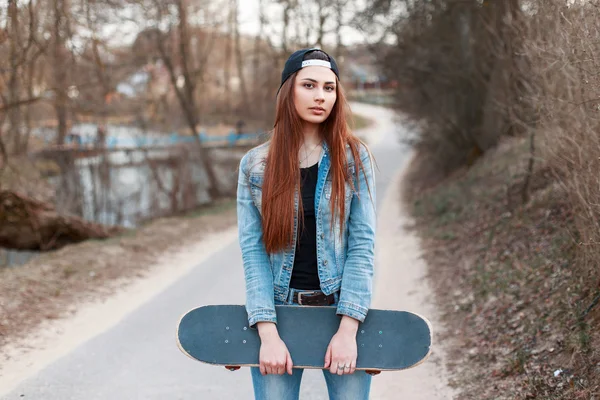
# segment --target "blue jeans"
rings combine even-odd
[[[251,367],[251,373],[254,390],[255,400],[299,400],[300,386],[303,373],[303,369],[294,368],[291,376],[286,372],[282,375],[275,375],[271,374],[263,376],[258,367]],[[340,376],[336,374],[332,374],[327,370],[323,370],[323,374],[326,382],[330,400],[368,400],[369,396],[371,380],[371,376],[362,371],[357,371],[353,374]],[[290,294],[285,304],[291,305],[294,293],[299,291],[290,288]],[[336,304],[338,297],[336,293]]]

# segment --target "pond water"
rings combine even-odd
[[[77,159],[71,169],[49,179],[57,190],[56,208],[60,211],[78,215],[87,220],[109,225],[119,225],[131,228],[136,227],[142,221],[203,205],[211,201],[207,189],[208,178],[198,153],[194,148],[197,143],[176,148],[167,145],[164,134],[153,132],[145,134],[137,128],[117,126],[107,126],[107,140],[118,140],[119,146],[164,142],[166,147],[145,151],[112,151]],[[211,150],[211,161],[214,153],[218,164],[222,161],[227,161],[224,166],[216,165],[216,172],[221,183],[226,186],[236,182],[235,162],[244,153],[234,148],[222,150]],[[24,252],[0,250],[0,267],[20,265],[36,256],[37,252]],[[82,124],[74,127],[72,131],[77,131],[83,138],[83,143],[93,143],[97,127],[91,124]],[[44,135],[39,130],[36,135]]]

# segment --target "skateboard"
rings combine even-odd
[[[240,367],[259,366],[260,339],[257,330],[248,326],[247,312],[243,305],[211,305],[193,309],[182,316],[177,328],[177,343],[183,353],[196,360],[210,364],[224,366],[231,370],[236,370]],[[357,346],[358,354],[356,368],[374,374],[384,371],[400,370],[415,367],[424,361],[430,355],[432,340],[431,324],[427,319],[411,312],[387,310],[370,309],[364,322],[359,325],[357,336]],[[340,325],[341,316],[336,315],[336,307],[326,306],[298,306],[280,305],[276,306],[278,332],[290,352],[295,368],[323,369],[325,354],[330,341]]]

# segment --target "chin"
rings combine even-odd
[[[320,124],[327,120],[327,118],[330,116],[324,116],[308,115],[301,119],[309,123],[316,124]]]

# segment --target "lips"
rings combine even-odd
[[[313,107],[309,109],[311,110],[313,115],[320,116],[324,115],[326,110],[321,107]]]

